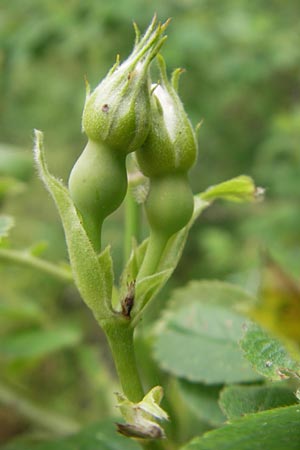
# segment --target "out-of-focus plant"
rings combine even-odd
[[[194,197],[186,174],[196,159],[197,143],[194,132],[176,91],[180,70],[174,71],[172,84],[168,79],[164,62],[160,56],[160,81],[151,87],[149,67],[163,43],[165,27],[154,20],[142,38],[136,25],[136,44],[130,57],[120,65],[118,60],[107,76],[91,94],[88,87],[82,127],[90,140],[71,172],[68,189],[49,172],[45,159],[42,132],[36,132],[35,155],[41,177],[56,202],[64,227],[71,267],[49,263],[40,257],[41,246],[25,251],[6,249],[6,237],[12,224],[8,218],[1,221],[1,259],[32,267],[67,284],[74,282],[105,334],[110,346],[123,392],[117,394],[118,408],[124,420],[117,423],[119,433],[133,439],[117,436],[105,421],[72,437],[49,442],[49,448],[83,446],[89,449],[101,444],[103,448],[109,448],[111,442],[122,448],[181,448],[188,449],[225,448],[229,445],[240,450],[251,449],[243,437],[248,436],[249,442],[275,450],[281,441],[291,450],[299,444],[296,389],[299,376],[298,350],[293,342],[287,341],[288,352],[283,343],[271,336],[255,324],[248,324],[244,332],[246,317],[251,315],[277,332],[279,328],[264,321],[261,305],[250,295],[233,285],[217,282],[194,282],[176,292],[155,328],[151,325],[142,332],[139,322],[147,317],[146,310],[177,265],[192,224],[201,213],[217,199],[233,202],[247,202],[255,200],[261,194],[250,177],[240,176],[210,187]],[[37,326],[6,338],[1,343],[0,352],[18,363],[32,364],[35,359],[63,348],[72,348],[74,356],[83,339],[80,326],[62,320],[62,314],[55,312],[60,323],[52,324],[47,308],[38,311]],[[81,426],[75,420],[47,411],[5,384],[0,391],[0,400],[9,406],[14,405],[29,421],[55,434],[72,433]],[[102,223],[123,202],[126,193],[125,266],[119,283],[115,283],[110,247],[103,249],[101,234]],[[230,256],[240,251],[227,240],[228,234],[205,232],[208,254],[218,238]],[[87,383],[100,368],[92,366],[96,355],[84,346],[79,353],[80,368],[88,371]],[[150,229],[150,238],[140,243],[138,236],[139,204],[144,202]],[[135,152],[142,173],[129,174],[134,197],[127,191],[126,154]],[[43,448],[38,444],[17,442],[8,445],[7,449]],[[109,382],[104,373],[101,384],[104,403]],[[206,430],[222,427],[186,444],[189,439]],[[165,388],[167,398],[161,407],[163,389],[158,384]],[[273,381],[286,380],[271,386],[263,377]],[[160,420],[171,418],[164,430]],[[288,436],[284,425],[289,423],[290,427]],[[154,348],[154,360],[148,354]],[[144,358],[136,360],[135,352]],[[295,332],[287,337],[295,339]],[[111,412],[107,404],[106,416]],[[227,416],[230,425],[224,425]],[[133,338],[136,329],[137,343]]]

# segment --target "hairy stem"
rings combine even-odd
[[[104,323],[102,325],[107,337],[108,341],[113,357],[119,379],[124,393],[129,400],[136,403],[142,399],[144,395],[142,386],[136,363],[134,348],[133,337],[134,330],[130,325],[130,320],[120,317],[120,319],[108,320]]]

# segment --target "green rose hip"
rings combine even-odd
[[[157,53],[165,40],[163,34],[167,24],[157,24],[155,17],[141,40],[136,27],[136,42],[130,57],[120,65],[118,61],[104,79],[92,93],[87,87],[87,95],[82,120],[82,127],[89,140],[87,145],[72,169],[69,180],[69,191],[76,207],[81,215],[83,224],[90,239],[96,251],[101,251],[101,227],[106,217],[119,207],[125,196],[127,188],[127,179],[125,161],[127,154],[134,151],[142,145],[149,131],[150,100],[149,77],[148,71],[150,63]]]
[[[178,79],[183,70],[179,69],[175,70],[170,83],[167,77],[165,63],[162,57],[158,55],[161,79],[161,84],[152,86],[153,94],[151,100],[151,124],[149,134],[141,147],[137,152],[137,158],[143,174],[151,178],[164,175],[168,173],[180,173],[187,172],[195,162],[197,157],[197,142],[194,130],[185,111],[182,103],[177,93],[178,83]]]
[[[100,240],[101,236],[100,232],[104,219],[119,207],[126,193],[127,187],[127,177],[124,157],[116,157],[109,148],[102,144],[89,141],[82,154],[73,167],[69,180],[69,190],[78,210],[80,211],[86,231],[95,248],[100,250],[101,244]]]
[[[147,138],[137,154],[137,158],[142,172],[150,178],[150,189],[145,204],[146,212],[150,227],[150,237],[144,260],[138,278],[142,278],[152,274],[156,271],[163,252],[170,237],[187,225],[192,215],[194,202],[193,195],[188,179],[188,171],[195,162],[197,155],[197,143],[194,131],[177,93],[178,78],[181,70],[177,70],[173,73],[172,84],[168,81],[164,60],[159,56],[161,84],[153,87],[153,96],[151,104],[152,124]]]
[[[142,145],[149,131],[150,94],[148,69],[150,63],[161,47],[165,39],[162,35],[168,23],[162,24],[156,24],[156,18],[154,18],[141,41],[136,27],[137,39],[131,55],[120,66],[118,60],[109,73],[91,94],[88,90],[82,120],[82,126],[89,139],[98,142],[104,143],[117,153],[127,154],[136,150]]]
[[[193,210],[193,197],[187,176],[188,175],[179,173],[155,178],[151,180],[151,186],[148,197],[146,201],[146,210],[148,221],[152,230],[159,234],[169,237],[176,232],[183,228],[187,223],[191,217]]]

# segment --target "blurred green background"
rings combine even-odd
[[[187,69],[181,80],[180,92],[186,108],[194,125],[203,120],[199,135],[199,161],[190,174],[195,193],[211,185],[241,174],[251,175],[258,185],[266,189],[266,201],[251,205],[231,205],[219,203],[205,213],[192,232],[182,260],[163,297],[172,285],[180,285],[191,279],[217,278],[235,281],[255,293],[259,287],[266,255],[271,258],[294,284],[300,269],[300,247],[299,240],[300,218],[300,50],[300,3],[296,0],[180,0],[149,1],[127,0],[114,1],[94,0],[1,0],[0,7],[0,191],[2,213],[14,216],[16,224],[6,245],[15,248],[25,248],[42,241],[48,242],[42,256],[51,261],[67,259],[61,225],[52,202],[32,168],[31,155],[33,128],[44,130],[47,155],[51,171],[66,181],[72,166],[84,147],[86,139],[81,132],[81,115],[85,96],[84,75],[94,88],[114,63],[117,52],[123,60],[130,52],[134,41],[133,20],[144,30],[155,12],[162,21],[173,18],[168,30],[168,39],[162,50],[170,72],[178,66]],[[101,364],[97,342],[101,334],[73,289],[48,277],[1,262],[0,323],[4,346],[0,344],[2,378],[22,387],[31,398],[44,399],[48,406],[88,421],[96,415],[105,416],[110,410],[111,399],[107,399],[105,372],[97,370]],[[24,332],[29,340],[28,334],[51,328],[53,321],[66,321],[66,315],[73,327],[62,341],[68,350],[54,357],[51,348],[25,357],[22,351],[11,350],[11,339]],[[113,241],[116,270],[121,272],[123,215],[121,208],[110,220],[105,229],[105,242]],[[18,163],[7,163],[17,149]],[[28,423],[22,419],[20,427],[29,427]],[[102,392],[95,400],[94,392]],[[37,382],[42,388],[34,390]],[[18,425],[12,420],[12,429]],[[96,364],[93,352],[97,352]],[[79,392],[78,386],[86,388]],[[101,356],[106,361],[104,350]],[[77,351],[71,349],[78,344]]]

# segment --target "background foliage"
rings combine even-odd
[[[130,51],[134,38],[132,19],[144,30],[156,10],[161,20],[173,17],[168,32],[168,42],[162,52],[170,70],[180,66],[187,70],[181,81],[181,95],[194,125],[204,119],[199,134],[199,160],[191,175],[195,192],[242,173],[252,176],[258,185],[266,187],[266,201],[250,206],[218,204],[206,212],[192,232],[182,261],[169,287],[186,283],[189,279],[220,278],[240,284],[252,293],[260,292],[260,302],[253,311],[253,315],[277,332],[299,340],[300,290],[297,278],[300,268],[299,226],[300,102],[299,2],[275,0],[222,0],[172,0],[145,2],[134,0],[107,1],[95,0],[61,2],[57,0],[2,0],[0,8],[0,196],[2,213],[16,217],[10,241],[6,240],[3,245],[14,248],[28,248],[34,246],[33,252],[55,262],[67,258],[63,235],[54,206],[33,171],[31,160],[32,130],[37,127],[45,132],[51,171],[66,180],[73,164],[86,142],[80,128],[81,114],[85,95],[84,76],[95,86],[113,63],[118,52],[124,59]],[[1,414],[7,422],[0,435],[2,441],[18,431],[39,428],[56,429],[48,415],[42,424],[33,413],[36,400],[59,413],[73,416],[66,429],[77,429],[77,424],[113,414],[112,401],[106,387],[112,371],[104,345],[97,345],[102,336],[89,313],[68,283],[5,263],[1,264],[0,309],[1,342],[0,347],[0,370],[5,389],[0,391]],[[114,255],[118,271],[122,261],[122,209],[113,216],[105,230],[105,240],[115,242]],[[11,407],[13,395],[25,400],[26,419]]]

